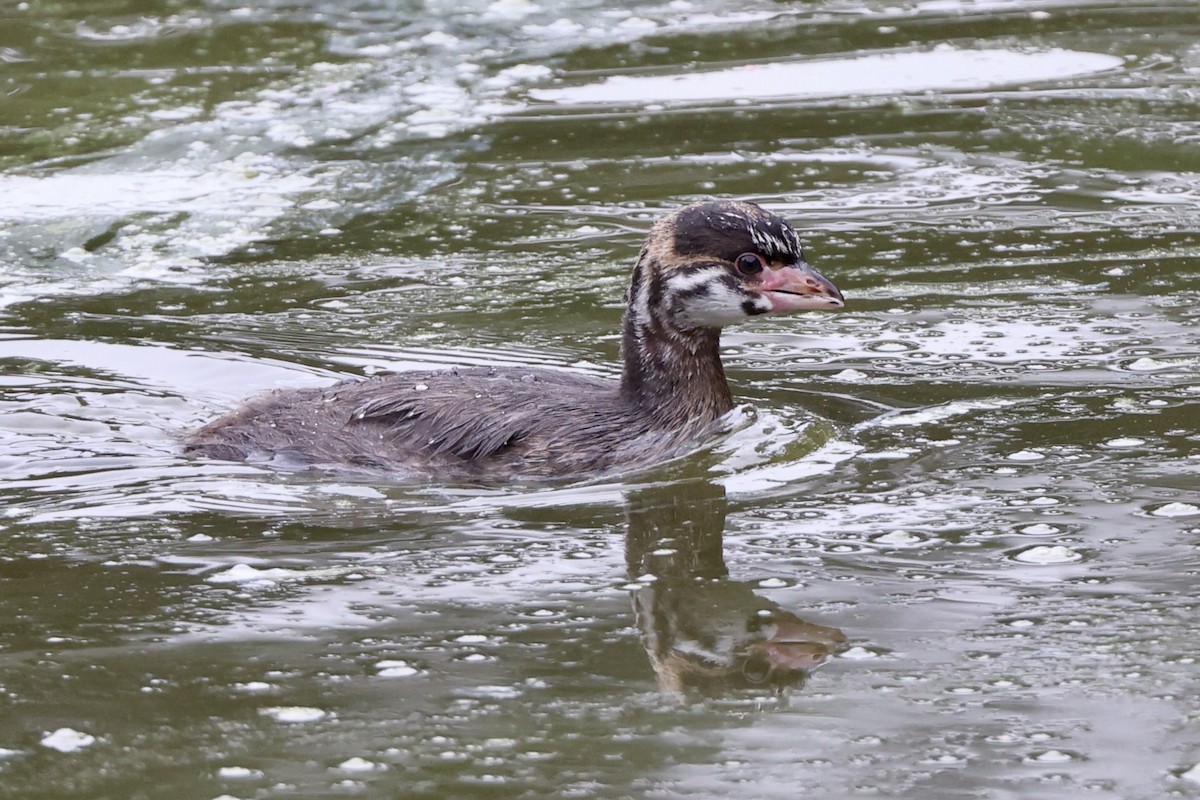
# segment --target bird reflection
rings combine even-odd
[[[723,534],[726,511],[725,487],[702,481],[654,487],[635,492],[627,504],[628,529],[625,558],[631,579],[644,583],[631,593],[642,640],[662,690],[676,694],[714,696],[745,688],[785,689],[802,686],[809,674],[844,647],[846,639],[841,630],[804,621],[753,591],[748,583],[730,580],[723,556]]]

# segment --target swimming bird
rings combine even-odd
[[[756,317],[843,307],[843,294],[806,262],[797,233],[784,219],[752,202],[717,200],[685,206],[658,220],[651,228],[631,273],[622,325],[620,380],[611,381],[563,370],[517,367],[482,367],[400,373],[343,381],[326,388],[283,389],[258,397],[186,437],[185,452],[191,455],[285,466],[383,471],[401,477],[478,481],[590,476],[639,468],[687,453],[715,431],[718,420],[735,406],[718,351],[721,328]]]

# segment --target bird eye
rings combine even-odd
[[[735,267],[740,274],[744,276],[752,276],[760,273],[764,270],[764,265],[761,257],[754,253],[744,253],[735,260]]]

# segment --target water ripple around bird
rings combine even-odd
[[[1200,47],[1194,6],[1169,0],[1037,2],[630,2],[208,3],[9,4],[0,18],[0,614],[0,783],[11,796],[271,797],[347,793],[362,797],[794,797],[798,785],[814,796],[1192,797],[1200,780],[1193,639],[1200,487],[1200,290]],[[730,328],[721,345],[739,406],[702,448],[650,469],[585,481],[479,486],[397,481],[377,474],[290,472],[182,458],[179,437],[252,393],[391,371],[458,365],[543,366],[614,378],[624,282],[651,221],[680,203],[711,196],[752,197],[795,222],[810,260],[847,294],[847,308]]]

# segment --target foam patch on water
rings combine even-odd
[[[364,31],[355,8],[329,7],[322,14],[331,31],[328,47],[340,63],[319,62],[269,76],[254,88],[209,108],[190,98],[174,106],[169,91],[119,119],[105,120],[115,129],[151,130],[139,142],[80,166],[46,165],[35,173],[0,176],[0,308],[49,296],[120,292],[141,283],[203,284],[224,273],[209,260],[300,233],[336,235],[343,223],[364,209],[395,206],[454,176],[456,144],[442,147],[437,157],[390,155],[388,167],[354,155],[393,149],[404,142],[444,138],[527,108],[521,87],[550,79],[545,57],[603,43],[630,42],[671,28],[672,33],[762,21],[777,12],[694,13],[689,3],[584,12],[582,21],[569,18],[580,9],[503,0],[459,9],[460,19],[397,16]],[[91,42],[154,40],[182,28],[278,21],[279,11],[270,7],[240,7],[185,16],[80,23],[74,35]],[[169,72],[136,71],[124,76],[157,85],[169,80]]]
[[[361,573],[357,567],[336,567],[312,569],[272,568],[257,568],[247,563],[240,563],[208,576],[205,581],[215,584],[234,584],[249,588],[271,588],[283,583],[289,583],[301,581],[324,580],[343,578]]]
[[[597,83],[574,87],[532,90],[529,95],[535,99],[562,104],[638,104],[658,102],[693,102],[719,100],[758,100],[904,94],[927,91],[968,91],[1029,82],[1059,80],[1120,68],[1123,59],[1105,54],[1056,49],[1032,53],[1007,50],[962,50],[941,46],[929,52],[880,53],[849,58],[748,65],[682,75],[614,76]]]
[[[878,427],[882,428],[923,426],[970,414],[976,411],[996,410],[1016,405],[1021,401],[1011,399],[996,398],[987,400],[965,401],[954,401],[936,406],[913,410],[896,412],[862,423],[861,428]]]
[[[62,753],[73,753],[93,745],[96,740],[94,736],[70,728],[64,727],[49,733],[40,740],[40,744],[46,747]]]
[[[312,707],[289,706],[285,707],[271,707],[259,709],[260,714],[282,723],[304,723],[318,721],[329,715],[326,711]]]
[[[1046,566],[1060,565],[1074,563],[1083,560],[1084,556],[1074,549],[1060,545],[1036,545],[1013,554],[1012,559],[1021,563]]]

